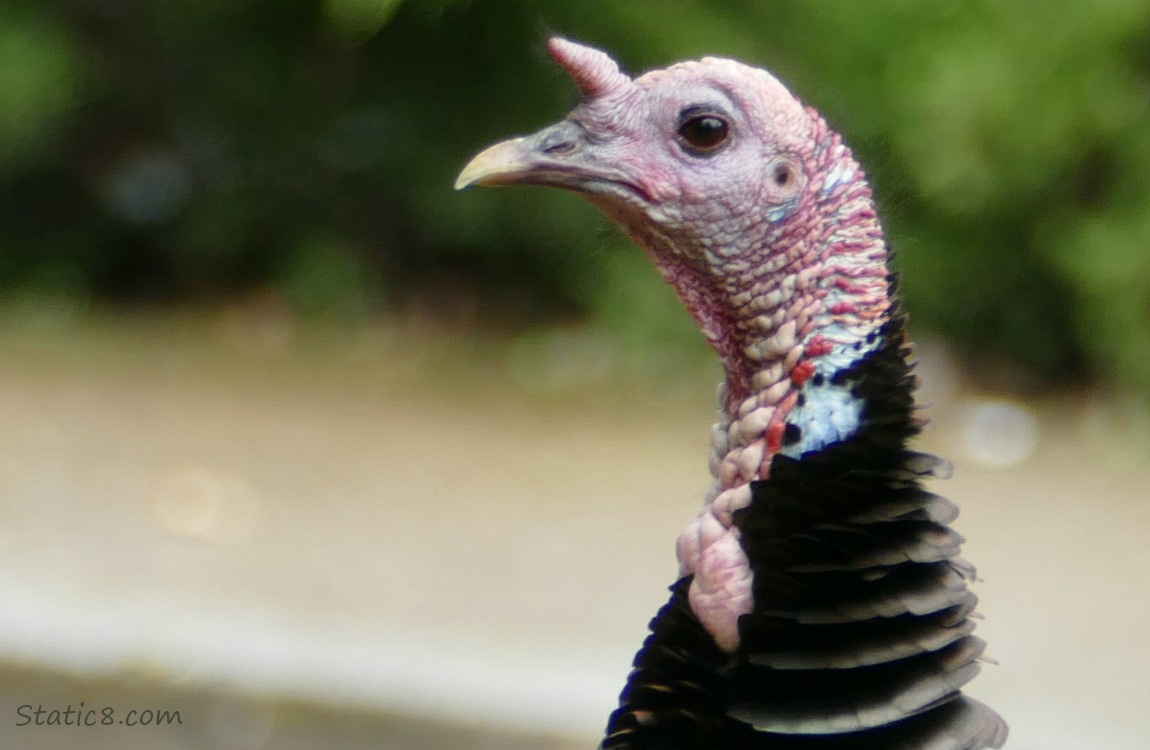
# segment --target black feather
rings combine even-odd
[[[946,526],[958,515],[954,504],[922,488],[923,478],[948,474],[946,461],[905,448],[918,429],[901,315],[882,326],[877,350],[832,376],[832,383],[849,386],[864,402],[860,429],[850,438],[797,458],[775,455],[768,480],[752,484],[752,503],[733,515],[754,574],[754,612],[739,619],[740,647],[733,656],[719,650],[686,603],[689,577],[674,585],[672,599],[657,616],[612,718],[602,748],[728,750],[746,748],[829,750],[980,750],[1002,746],[1006,726],[993,711],[961,695],[961,687],[977,673],[984,643],[971,634],[976,597],[965,586],[974,571],[957,556],[963,538]]]

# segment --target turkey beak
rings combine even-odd
[[[533,135],[516,138],[493,145],[475,156],[464,168],[455,182],[456,190],[471,186],[538,185],[562,188],[583,192],[601,192],[630,182],[620,170],[605,163],[596,146],[590,142],[583,128],[574,121],[564,120]]]
[[[457,190],[473,185],[493,186],[519,184],[538,184],[565,187],[575,169],[572,157],[581,152],[586,141],[582,128],[570,121],[565,120],[530,136],[516,138],[493,145],[475,156],[461,172],[455,184]]]
[[[478,154],[466,165],[459,175],[454,185],[456,191],[475,185],[483,185],[487,186],[516,183],[516,178],[525,173],[529,167],[528,154],[529,150],[524,144],[525,138],[520,137],[498,143],[489,147]]]

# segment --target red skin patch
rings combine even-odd
[[[766,432],[767,448],[770,455],[773,455],[780,451],[785,431],[785,423],[780,420],[774,421],[768,425]]]
[[[839,278],[832,282],[834,286],[849,294],[860,295],[865,294],[867,289],[864,285],[853,283],[845,279]]]
[[[832,344],[821,335],[815,335],[806,346],[804,353],[807,358],[815,358],[829,353],[832,349]]]
[[[811,361],[807,360],[799,363],[793,369],[791,373],[791,379],[795,386],[801,386],[815,373],[815,364]]]

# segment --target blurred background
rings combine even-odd
[[[9,0],[0,7],[0,735],[25,748],[592,747],[674,570],[673,540],[707,488],[706,456],[717,369],[694,326],[636,249],[573,195],[533,190],[451,192],[454,175],[479,147],[558,119],[576,102],[574,90],[543,53],[546,36],[557,32],[610,50],[631,73],[710,53],[769,67],[842,132],[870,173],[896,255],[933,423],[922,443],[956,460],[956,478],[941,489],[963,506],[967,556],[981,567],[985,635],[998,662],[973,688],[1013,723],[1012,748],[1143,748],[1150,733],[1150,652],[1140,635],[1149,612],[1150,454],[1150,4],[1134,0],[1095,4],[735,0],[731,2],[454,0]],[[103,711],[180,711],[181,723],[38,728],[24,716],[83,703]]]

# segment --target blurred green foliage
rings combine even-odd
[[[1004,362],[1037,383],[1089,376],[1139,389],[1150,388],[1150,9],[1145,0],[1114,0],[1104,4],[1038,0],[858,3],[847,0],[630,0],[475,1],[443,0],[9,0],[0,11],[0,280],[14,298],[38,289],[51,296],[165,301],[233,294],[270,285],[307,315],[365,316],[414,306],[520,330],[539,320],[593,320],[631,352],[700,345],[685,316],[636,251],[577,198],[548,191],[452,193],[453,175],[479,146],[561,117],[574,101],[572,87],[544,57],[543,39],[555,31],[611,50],[631,72],[706,53],[730,56],[770,68],[844,133],[872,175],[904,277],[903,293],[916,322],[952,339],[985,362]]]

